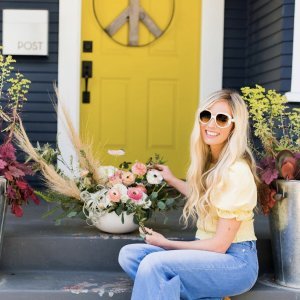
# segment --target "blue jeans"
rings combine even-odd
[[[123,247],[119,254],[119,263],[125,272],[134,280],[134,284],[132,294],[132,300],[158,300],[201,299],[220,300],[226,296],[233,296],[246,292],[255,284],[258,274],[258,263],[255,240],[246,242],[234,243],[233,242],[225,254],[208,251],[196,250],[166,250],[159,247],[146,244],[130,244]]]

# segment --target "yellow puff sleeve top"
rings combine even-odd
[[[226,218],[230,219],[235,218],[241,222],[241,225],[233,242],[239,242],[252,240],[256,240],[254,229],[253,219],[254,215],[253,211],[257,203],[257,189],[253,175],[247,162],[243,160],[238,160],[229,168],[227,176],[223,184],[217,184],[213,189],[210,196],[212,206],[210,207],[209,214],[206,218],[200,217],[197,223],[197,227],[196,238],[203,239],[211,238],[215,235],[219,218]]]

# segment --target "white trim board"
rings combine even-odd
[[[59,49],[58,72],[58,83],[60,96],[60,100],[67,105],[70,116],[76,130],[79,132],[80,122],[80,66],[81,44],[81,10],[82,0],[64,0],[59,2]],[[200,99],[204,99],[212,92],[222,88],[223,52],[224,18],[224,6],[225,0],[202,0],[201,18],[202,22],[201,27],[200,68]],[[70,156],[75,154],[73,147],[68,140],[66,130],[60,118],[60,108],[58,111],[58,144],[65,160],[69,161]]]
[[[58,85],[59,93],[57,127],[57,141],[63,157],[66,162],[69,162],[71,156],[75,157],[75,152],[70,141],[69,141],[66,129],[62,121],[61,114],[61,104],[64,104],[68,109],[69,114],[76,131],[79,132],[80,120],[80,66],[81,44],[81,0],[64,0],[59,2],[59,40],[58,63]],[[64,166],[60,164],[60,166],[66,173],[67,170]]]
[[[201,19],[202,17],[201,26],[200,69],[200,88],[199,101],[203,100],[213,92],[222,89],[223,65],[224,31],[224,18],[225,0],[202,0]]]
[[[300,0],[296,0],[295,2],[294,19],[294,23],[293,44],[293,54],[292,65],[291,86],[291,91],[285,94],[289,102],[300,102],[300,55],[299,57],[300,49]]]

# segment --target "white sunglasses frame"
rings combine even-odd
[[[235,119],[228,114],[223,112],[218,112],[218,113],[214,115],[210,110],[206,109],[205,109],[199,112],[199,118],[198,118],[200,123],[204,125],[206,125],[210,123],[212,119],[213,119],[217,127],[222,129],[227,128],[228,128],[233,121],[234,124],[235,120]],[[227,125],[223,127],[218,125],[216,118],[218,114],[222,114],[228,117],[228,121]],[[207,111],[211,113],[211,117],[209,121],[206,123],[202,121],[201,122],[200,115],[203,111]]]

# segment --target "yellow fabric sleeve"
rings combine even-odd
[[[253,175],[247,163],[243,161],[238,161],[231,166],[228,171],[228,175],[223,185],[219,188],[214,188],[211,195],[212,204],[216,207],[217,215],[222,218],[226,218],[230,219],[235,218],[240,221],[250,220],[254,217],[253,210],[257,203],[257,190]]]

